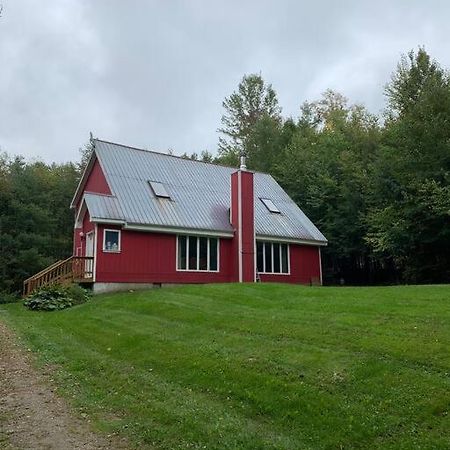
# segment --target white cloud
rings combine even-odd
[[[106,0],[50,0],[38,3],[31,0],[4,0],[4,13],[0,21],[0,146],[11,153],[59,161],[78,159],[78,148],[86,142],[90,129],[100,138],[163,150],[171,148],[177,153],[216,149],[223,99],[233,91],[245,73],[260,72],[277,89],[284,114],[297,116],[302,101],[314,100],[329,87],[341,91],[352,102],[365,104],[376,113],[384,107],[383,89],[401,54],[421,44],[445,66],[450,66],[450,54],[446,31],[450,6],[446,2],[386,1],[373,2],[350,0],[341,2],[253,1],[202,1],[154,2]]]

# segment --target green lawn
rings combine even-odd
[[[60,312],[44,313],[30,312],[18,304],[0,306],[2,314],[38,353],[40,361],[55,365],[57,383],[77,408],[82,408],[100,429],[120,432],[139,448],[184,449],[343,449],[357,448],[378,449],[449,449],[450,442],[450,286],[426,286],[351,288],[324,288],[261,284],[192,286],[96,297],[88,304]]]

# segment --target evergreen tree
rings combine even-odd
[[[278,104],[276,93],[270,84],[266,84],[260,75],[254,74],[244,76],[239,85],[237,90],[224,100],[223,105],[225,112],[221,118],[222,126],[219,131],[223,136],[219,138],[219,157],[236,165],[238,164],[239,154],[243,152],[248,154],[249,158],[252,148],[248,144],[249,137],[258,121],[264,118],[268,119],[281,120],[280,117],[281,110]]]

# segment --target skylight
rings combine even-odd
[[[165,185],[160,182],[153,181],[149,181],[149,183],[154,193],[157,197],[164,198],[170,198],[170,196],[167,191]]]
[[[264,198],[260,198],[260,199],[269,211],[273,213],[280,213],[280,211],[277,207],[273,202],[272,200]]]

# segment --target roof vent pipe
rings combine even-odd
[[[246,161],[246,157],[245,153],[241,153],[240,156],[240,170],[247,170]]]

